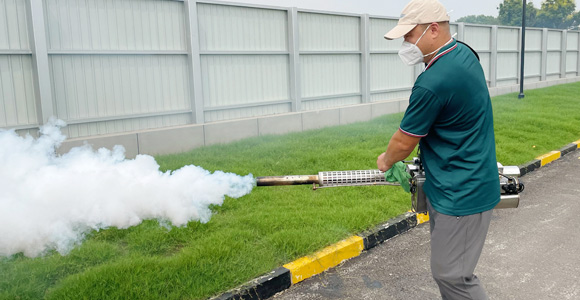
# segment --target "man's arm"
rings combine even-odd
[[[382,153],[377,160],[377,166],[379,170],[384,172],[391,168],[396,162],[401,161],[408,157],[413,150],[419,142],[421,138],[419,137],[415,137],[405,134],[400,130],[394,133],[388,144],[386,152]]]

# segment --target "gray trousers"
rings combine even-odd
[[[443,300],[468,299],[489,299],[479,279],[473,274],[482,251],[491,219],[492,210],[472,215],[458,217],[442,214],[435,211],[427,199],[430,223],[431,243],[431,269],[433,277],[438,285]]]

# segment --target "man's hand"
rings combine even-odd
[[[386,153],[387,152],[382,152],[384,153],[380,154],[377,160],[377,166],[380,171],[385,172],[393,166],[387,164]]]
[[[386,152],[382,153],[377,160],[377,166],[379,170],[384,172],[391,168],[396,162],[404,160],[414,149],[421,139],[418,137],[413,137],[403,133],[402,131],[398,130],[392,137],[388,144]]]

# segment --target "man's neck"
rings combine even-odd
[[[436,50],[437,49],[439,49],[439,51],[436,52],[426,57],[425,56],[424,62],[427,64],[439,53],[441,48],[445,47],[445,46],[451,42],[451,36],[449,35],[445,35],[447,36],[438,39],[434,45],[433,49],[429,52]]]

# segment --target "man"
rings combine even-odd
[[[449,18],[443,5],[436,0],[412,0],[404,9],[397,26],[385,35],[385,39],[405,38],[399,54],[401,58],[408,66],[425,62],[425,69],[415,82],[406,112],[399,129],[389,141],[386,152],[377,157],[377,166],[382,172],[390,169],[395,163],[408,157],[418,143],[423,164],[426,174],[426,181],[424,185],[430,217],[431,247],[431,269],[433,277],[438,285],[443,299],[487,299],[486,293],[477,277],[473,274],[484,244],[491,218],[491,211],[500,200],[500,190],[497,170],[491,101],[482,68],[475,54],[469,47],[454,40],[449,33]]]

